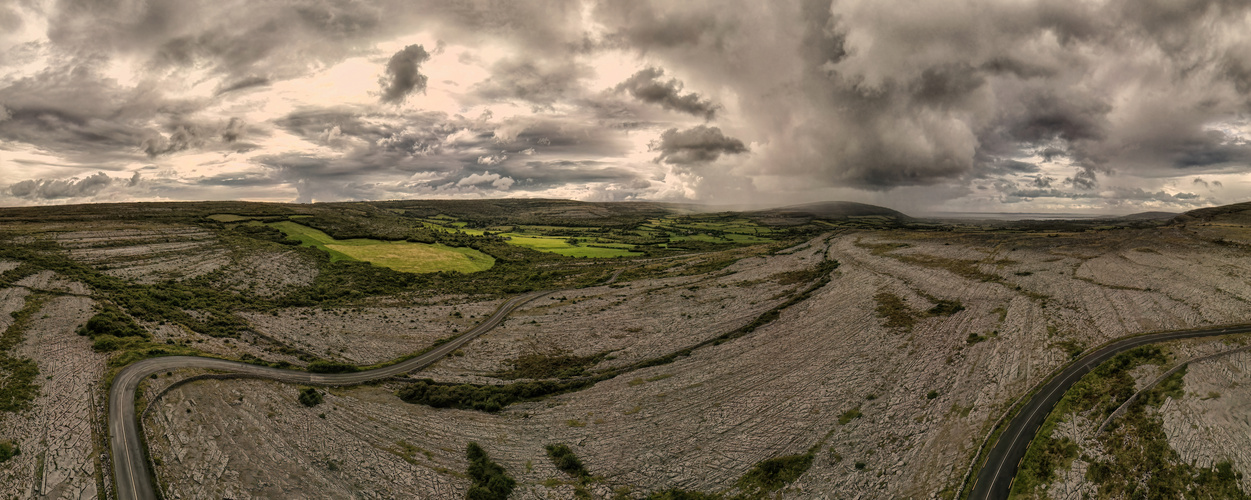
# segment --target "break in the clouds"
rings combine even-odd
[[[683,200],[722,203],[789,203],[842,198],[910,211],[1095,211],[1175,210],[1244,200],[1251,189],[1251,3],[1223,0],[1059,0],[914,2],[907,0],[859,0],[754,2],[745,0],[466,2],[391,0],[178,1],[168,0],[23,0],[0,5],[0,205],[170,199],[237,199],[307,201],[441,197],[543,196],[594,200]]]

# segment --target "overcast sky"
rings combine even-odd
[[[138,200],[340,201],[415,198],[548,197],[596,201],[649,200],[778,205],[823,200],[867,201],[916,214],[937,211],[1126,213],[1150,210],[1176,211],[1247,200],[1251,191],[1251,3],[1243,0],[1052,0],[620,1],[604,2],[351,0],[4,0],[0,2],[0,206]]]

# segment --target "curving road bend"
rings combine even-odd
[[[281,369],[213,358],[186,356],[172,356],[147,359],[128,366],[118,373],[110,389],[108,415],[114,475],[118,500],[154,500],[158,497],[151,480],[153,474],[146,459],[136,416],[136,393],[139,383],[152,374],[184,368],[204,368],[246,374],[257,377],[296,384],[317,385],[353,385],[390,377],[425,368],[496,326],[517,307],[552,292],[540,291],[521,295],[504,302],[491,317],[458,337],[421,355],[389,366],[360,372],[336,374],[323,374]]]
[[[972,490],[967,498],[971,500],[1002,500],[1008,498],[1013,479],[1032,439],[1050,412],[1071,386],[1101,363],[1124,351],[1144,345],[1173,340],[1251,333],[1251,325],[1165,332],[1132,337],[1115,342],[1083,356],[1067,367],[1036,392],[1008,424],[988,455],[986,462],[978,473]]]

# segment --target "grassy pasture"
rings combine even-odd
[[[624,248],[605,248],[569,245],[567,237],[551,237],[529,236],[518,233],[504,233],[500,236],[509,237],[508,243],[529,248],[540,251],[555,253],[568,256],[598,258],[641,255]],[[611,245],[617,247],[625,245]]]
[[[494,264],[494,258],[474,249],[448,246],[440,244],[430,244],[401,241],[394,242],[368,239],[337,240],[321,231],[288,221],[271,224],[293,238],[298,239],[305,245],[318,248],[330,254],[332,261],[349,260],[362,261],[404,272],[425,273],[440,271],[453,271],[469,273],[490,269]]]
[[[214,221],[226,223],[233,222],[237,222],[250,220],[254,217],[246,216],[242,216],[234,214],[214,214],[207,216],[207,218]]]

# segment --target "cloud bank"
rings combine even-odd
[[[545,196],[595,200],[687,200],[720,203],[787,203],[835,198],[881,204],[908,211],[1102,211],[1174,210],[1241,201],[1251,195],[1251,4],[1226,0],[1062,0],[911,2],[906,0],[617,2],[576,1],[486,2],[292,0],[243,2],[61,0],[47,3],[17,2],[0,13],[0,205],[132,199],[248,199],[314,201],[435,197]]]

